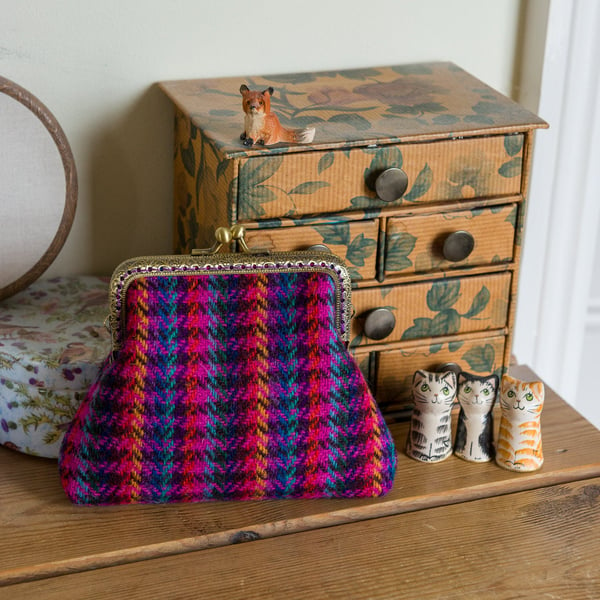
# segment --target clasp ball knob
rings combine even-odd
[[[375,185],[375,190],[379,199],[385,202],[393,202],[401,198],[406,191],[408,186],[408,177],[402,169],[393,167],[385,170],[376,178]]]
[[[396,320],[394,315],[388,308],[378,308],[369,311],[365,316],[364,327],[364,334],[369,338],[373,340],[380,340],[385,338],[391,334],[396,324]]]
[[[246,231],[244,226],[239,224],[235,225],[231,227],[231,232],[233,239],[238,240],[244,238],[245,234]]]
[[[215,237],[216,241],[220,244],[228,244],[232,239],[232,233],[230,229],[226,227],[218,227],[215,232]]]
[[[452,262],[458,262],[466,259],[473,252],[475,242],[473,235],[466,231],[457,231],[448,235],[443,242],[442,253],[445,259]]]

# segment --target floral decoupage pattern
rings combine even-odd
[[[205,131],[217,151],[227,158],[277,154],[327,148],[365,146],[370,143],[387,144],[416,140],[421,136],[437,135],[440,139],[458,137],[463,131],[492,133],[508,126],[544,124],[542,120],[470,75],[455,64],[441,62],[346,70],[164,82],[160,86],[192,120],[193,125]],[[245,83],[252,89],[262,90],[270,86],[275,90],[271,100],[271,108],[278,116],[283,126],[293,128],[316,127],[315,141],[309,146],[282,144],[266,147],[245,147],[239,139],[244,126],[239,89],[241,83]]]
[[[441,365],[452,363],[457,365],[463,370],[480,375],[496,374],[500,377],[507,370],[502,366],[505,346],[505,336],[491,336],[493,337],[457,339],[450,341],[446,338],[440,338],[428,344],[407,344],[402,348],[381,352],[378,358],[378,372],[376,386],[377,399],[384,411],[400,411],[411,405],[412,400],[412,373],[418,369],[436,370]]]
[[[366,345],[373,342],[364,335],[363,328],[364,321],[362,317],[374,308],[385,308],[393,313],[396,319],[396,325],[385,341],[398,341],[403,342],[420,339],[437,338],[459,334],[503,328],[507,323],[509,288],[512,278],[508,272],[474,277],[444,279],[407,285],[385,286],[353,291],[352,299],[357,317],[351,322],[351,347]]]
[[[508,364],[522,231],[532,131],[547,126],[544,121],[450,62],[315,72],[161,82],[160,87],[175,105],[174,193],[175,247],[179,253],[211,245],[215,227],[243,223],[252,246],[295,251],[320,243],[345,260],[352,273],[354,313],[351,346],[380,399],[393,402],[405,392],[405,376],[450,360],[473,372],[503,370]],[[259,91],[272,87],[271,108],[285,128],[315,127],[313,142],[246,146],[240,138],[244,125],[240,84]],[[363,332],[367,313],[377,308],[388,309],[397,320],[393,332],[382,340],[369,340]],[[475,246],[460,262],[445,258],[445,239],[456,231],[471,233]],[[389,169],[402,169],[407,181],[405,192],[380,198],[376,190],[384,182],[377,178]]]
[[[385,274],[397,274],[408,275],[490,264],[508,263],[512,260],[516,235],[517,206],[513,204],[481,208],[475,208],[470,210],[442,212],[432,215],[389,218],[387,224],[384,265]],[[467,231],[474,239],[474,250],[463,260],[452,262],[444,258],[441,246],[446,237],[456,231]]]
[[[250,247],[257,250],[278,251],[291,251],[304,250],[314,246],[324,246],[331,252],[344,259],[348,268],[353,281],[375,279],[378,238],[378,224],[376,220],[325,223],[319,222],[311,225],[311,219],[306,219],[301,226],[282,227],[274,229],[264,228],[247,230],[246,239]]]
[[[230,200],[234,202],[237,189],[237,217],[243,221],[279,217],[294,217],[317,212],[357,211],[379,209],[386,207],[411,206],[436,201],[519,193],[522,158],[523,136],[512,135],[453,141],[439,141],[432,144],[412,144],[343,149],[324,153],[311,152],[246,158],[239,160],[239,171],[230,186]],[[375,192],[375,182],[377,175],[387,168],[399,168],[405,172],[409,181],[407,193],[393,202],[386,202],[378,198]],[[450,153],[457,153],[457,157],[449,161]]]
[[[95,277],[72,277],[40,280],[18,294],[0,303],[0,443],[25,453],[53,458],[57,457],[60,444],[65,430],[99,370],[100,365],[110,351],[110,337],[103,323],[108,313],[108,279]]]
[[[376,218],[388,204],[378,199],[373,188],[373,175],[383,168],[401,167],[409,176],[409,188],[392,206],[411,206],[443,199],[456,199],[520,193],[524,140],[519,122],[526,128],[542,126],[544,122],[450,62],[421,64],[325,72],[162,82],[160,87],[175,102],[175,248],[178,253],[211,244],[213,224],[249,223],[267,228],[280,226],[278,221],[312,215],[345,212],[353,219]],[[245,147],[239,138],[244,125],[239,83],[258,89],[273,86],[272,108],[285,127],[316,127],[314,143]],[[452,145],[453,160],[447,158],[451,144],[460,144],[460,151]],[[506,134],[508,125],[515,133]]]

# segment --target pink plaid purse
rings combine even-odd
[[[346,342],[351,311],[349,274],[340,259],[328,253],[304,252],[263,255],[246,252],[231,255],[214,253],[232,234],[222,227],[212,254],[144,258],[127,261],[117,268],[111,280],[110,319],[114,347],[65,436],[59,461],[62,484],[71,501],[82,504],[154,503],[184,501],[376,496],[386,493],[392,486],[396,465],[395,444]],[[233,236],[246,248],[241,227],[233,227]]]

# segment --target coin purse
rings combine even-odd
[[[73,503],[92,505],[290,498],[363,497],[384,495],[392,486],[397,460],[391,435],[362,374],[347,347],[351,310],[350,276],[342,260],[331,254],[309,251],[266,254],[250,251],[244,240],[242,227],[219,228],[214,247],[188,256],[145,257],[128,260],[116,268],[111,280],[109,322],[113,347],[65,435],[58,463],[63,488]],[[243,250],[236,253],[217,253],[232,237]]]

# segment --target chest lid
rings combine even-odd
[[[217,150],[227,158],[351,147],[512,132],[548,126],[543,120],[450,62],[440,62],[347,70],[248,77],[235,77],[162,82],[160,87],[183,113],[191,118],[192,128],[201,129]],[[285,128],[316,127],[316,136],[311,144],[278,144],[266,147],[245,147],[239,138],[245,124],[239,88],[243,82],[256,91],[274,87],[271,106]]]

